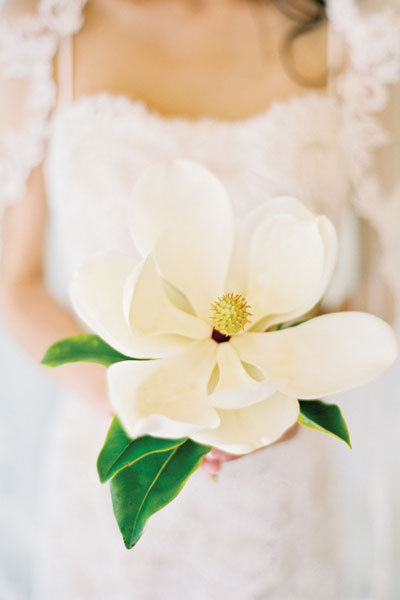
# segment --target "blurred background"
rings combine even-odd
[[[341,528],[338,534],[342,550],[342,600],[396,600],[400,598],[400,446],[398,429],[400,422],[400,367],[398,362],[391,370],[377,381],[359,391],[341,395],[340,404],[352,435],[353,451],[349,450],[337,440],[327,440],[334,448],[340,504]],[[0,600],[29,600],[35,541],[38,531],[41,506],[40,495],[43,454],[60,391],[39,367],[24,357],[6,331],[4,325],[0,324],[0,390],[1,404],[0,439]],[[364,408],[360,413],[360,398]],[[396,328],[400,335],[399,323]]]

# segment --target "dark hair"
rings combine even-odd
[[[290,72],[291,76],[304,86],[313,87],[317,87],[325,84],[325,74],[322,74],[316,81],[315,77],[311,79],[297,72],[293,67],[291,56],[291,48],[294,41],[299,37],[309,32],[323,23],[326,18],[326,0],[273,0],[278,9],[294,22],[293,27],[282,43],[282,50],[281,55],[286,68]]]
[[[325,18],[326,0],[273,0],[276,6],[291,19],[296,22],[302,27],[312,27],[321,21]]]

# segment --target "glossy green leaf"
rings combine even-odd
[[[105,482],[116,474],[120,470],[153,453],[170,450],[184,443],[187,438],[173,439],[174,440],[144,436],[134,439],[134,440],[127,436],[117,417],[115,417],[110,427],[103,447],[98,457],[97,466],[98,472],[101,482]]]
[[[115,350],[95,334],[81,334],[61,340],[49,347],[44,356],[41,362],[45,365],[51,367],[57,367],[68,363],[85,362],[96,363],[108,367],[114,363],[129,360],[148,360],[146,359],[137,359],[126,356]]]
[[[351,444],[349,432],[346,423],[338,406],[331,404],[327,404],[318,400],[300,400],[300,415],[298,419],[300,424],[332,435],[342,440],[351,448]]]
[[[148,455],[139,460],[132,465],[121,470],[113,477],[110,483],[114,511],[126,548],[132,548],[140,538],[149,517],[172,501],[180,492],[190,475],[200,466],[203,456],[209,452],[212,448],[195,443],[191,439],[176,448]]]

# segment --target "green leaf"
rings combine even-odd
[[[143,436],[132,440],[124,431],[117,417],[115,417],[110,427],[103,447],[99,455],[97,462],[97,468],[101,483],[103,483],[112,477],[120,470],[153,453],[170,450],[184,443],[187,438],[177,439],[169,439],[157,438],[149,436]]]
[[[304,319],[304,320],[296,322],[288,326],[288,328],[293,328],[298,326],[302,324],[307,322],[310,319]]]
[[[148,360],[146,359],[137,359],[126,356],[115,350],[95,334],[81,334],[61,340],[49,347],[40,363],[50,367],[57,367],[67,363],[84,362],[96,363],[108,367],[114,363],[129,360]]]
[[[125,545],[128,549],[133,547],[141,537],[146,523],[149,517],[172,501],[180,492],[190,475],[200,466],[203,456],[209,452],[212,448],[195,443],[191,439],[176,448],[151,454],[118,472],[111,481],[110,485],[114,511]]]
[[[351,444],[349,432],[346,423],[338,406],[331,404],[327,404],[318,400],[300,400],[300,414],[298,421],[300,424],[332,435],[342,440],[351,448]]]
[[[296,327],[308,321],[310,319],[304,319],[304,320],[293,323],[285,326],[285,323],[280,323],[276,326],[276,330],[279,331],[283,329],[287,329],[291,328]]]

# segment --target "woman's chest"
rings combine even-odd
[[[102,3],[88,2],[84,26],[74,37],[74,96],[78,97],[104,90],[142,100],[149,107],[164,115],[182,115],[192,118],[208,115],[235,120],[263,111],[276,99],[287,98],[302,92],[301,77],[313,78],[310,69],[320,77],[326,70],[326,31],[322,28],[306,36],[301,36],[291,46],[290,55],[295,55],[295,63],[289,70],[282,59],[282,46],[294,24],[274,4],[253,2],[247,3],[223,2],[207,3],[207,10],[193,10],[191,4],[171,1],[138,3],[132,3],[131,9],[126,8],[125,23],[117,3],[102,0]],[[290,74],[294,67],[299,79]],[[320,57],[316,68],[315,56]]]

